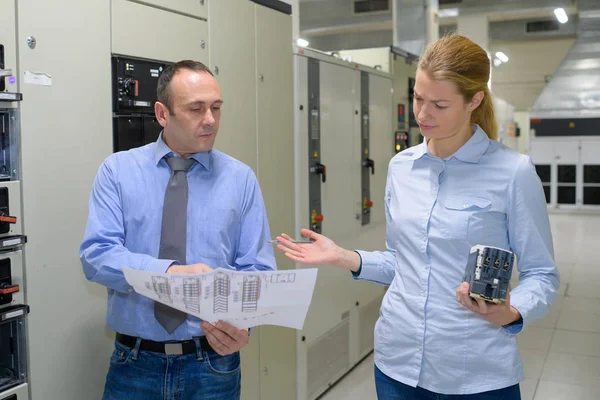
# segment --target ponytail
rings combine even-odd
[[[493,101],[489,91],[486,87],[484,90],[484,97],[480,105],[472,112],[471,119],[471,123],[479,125],[484,132],[488,135],[489,139],[494,140],[498,140],[498,128],[494,110]]]

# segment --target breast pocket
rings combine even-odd
[[[479,214],[487,211],[491,208],[492,204],[491,200],[483,198],[467,196],[452,196],[446,200],[444,208],[444,218],[443,225],[440,230],[441,236],[446,239],[467,240],[469,237],[469,228],[470,222]]]
[[[192,226],[192,233],[198,241],[198,248],[195,249],[199,256],[208,258],[230,260],[239,231],[240,226],[236,212],[233,209],[221,207],[212,207],[209,209],[203,210],[199,213]]]

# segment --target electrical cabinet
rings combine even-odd
[[[341,246],[350,249],[361,248],[380,251],[385,245],[385,217],[383,203],[388,164],[394,153],[394,119],[392,97],[393,82],[390,75],[360,65],[349,63],[309,49],[297,49],[294,56],[295,70],[295,100],[296,228],[294,232],[297,237],[301,228],[310,228],[327,236]],[[298,332],[297,399],[315,399],[373,349],[373,330],[385,288],[370,282],[355,281],[348,272],[332,266],[318,266],[319,273],[311,305],[303,330]]]
[[[219,83],[224,102],[215,147],[250,166],[256,173],[264,199],[272,235],[294,231],[294,160],[292,156],[294,147],[293,120],[292,20],[283,3],[270,1],[231,0],[226,2],[212,0],[208,4],[209,36],[209,62],[211,70]],[[262,400],[286,398],[295,398],[296,371],[295,330],[271,326],[261,326],[254,330],[249,345],[242,350],[242,400]],[[294,269],[296,265],[276,249],[277,265],[279,269]]]
[[[579,137],[571,138],[542,138],[532,137],[530,141],[529,153],[535,165],[537,173],[543,185],[547,203],[551,208],[567,210],[600,210],[600,161],[597,156],[600,151],[600,139]]]
[[[15,2],[0,0],[0,7],[0,399],[16,399],[17,394],[24,400],[29,398],[29,368],[27,325],[29,307],[26,303],[25,269],[22,249],[27,240],[23,233],[23,217],[21,203],[21,154],[20,150],[21,132],[20,109],[23,97],[19,90],[16,53],[16,15]]]

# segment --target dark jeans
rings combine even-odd
[[[107,376],[103,400],[198,400],[238,400],[240,396],[241,377],[239,352],[226,356],[221,356],[213,351],[200,352],[200,360],[197,354],[169,355],[138,350],[115,342],[115,349],[110,359],[110,366]]]
[[[482,393],[467,395],[446,395],[434,393],[419,387],[414,388],[394,380],[383,373],[375,365],[375,380],[377,396],[379,400],[456,400],[460,399],[471,400],[521,400],[519,384],[506,388]]]

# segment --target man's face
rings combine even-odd
[[[164,129],[163,138],[168,146],[174,151],[183,156],[201,152],[209,152],[213,147],[219,125],[222,102],[221,93],[218,83],[215,78],[206,72],[199,72],[181,68],[175,75],[170,82],[169,88],[171,101],[171,113],[164,103],[157,102],[155,106],[155,113],[158,121]]]

